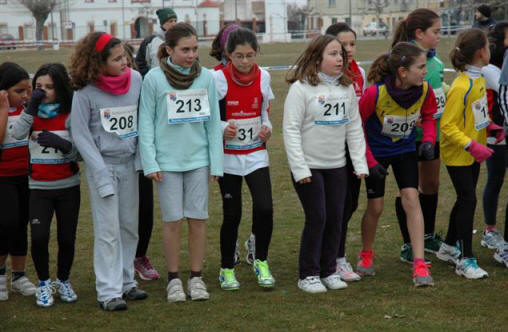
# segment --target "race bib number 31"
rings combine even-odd
[[[55,148],[51,147],[44,147],[37,143],[37,138],[38,134],[42,131],[35,131],[31,133],[29,144],[30,158],[30,162],[33,164],[60,164],[65,163],[70,161],[69,159],[65,158],[63,152]],[[70,136],[68,131],[64,130],[65,131],[53,131],[51,132],[67,140],[70,140]]]
[[[394,138],[407,138],[411,134],[414,127],[419,116],[419,112],[412,115],[407,116],[385,115],[384,120],[382,131],[383,135]]]
[[[225,149],[238,150],[247,150],[256,148],[262,145],[263,143],[258,136],[261,129],[261,120],[260,116],[255,118],[241,119],[237,119],[233,120],[237,128],[237,134],[235,138],[231,140],[227,140],[225,144]]]
[[[485,95],[481,99],[477,100],[472,103],[472,108],[474,116],[475,124],[475,129],[478,131],[488,126],[489,122],[488,108],[487,103],[487,99]]]
[[[120,138],[125,139],[132,137],[138,136],[137,125],[137,105],[129,105],[131,106],[120,107],[104,108],[100,110],[101,123],[106,132],[113,133],[117,134]]]
[[[170,91],[167,95],[167,103],[168,123],[171,124],[201,122],[210,120],[210,110],[207,92],[205,89],[193,89],[195,90],[177,91]]]

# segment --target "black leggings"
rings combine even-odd
[[[299,258],[299,278],[304,279],[310,276],[319,276],[324,278],[336,272],[336,259],[339,247],[343,220],[345,196],[347,181],[347,172],[346,167],[334,169],[311,169],[312,176],[310,183],[302,184],[293,181],[294,186],[304,210],[305,216],[305,223],[301,239]]]
[[[457,199],[451,211],[448,232],[445,241],[448,245],[454,246],[458,239],[460,243],[463,257],[468,258],[473,257],[472,246],[472,235],[474,219],[474,215],[476,206],[476,187],[480,169],[480,164],[475,162],[469,166],[446,166],[457,195]]]
[[[487,225],[494,226],[496,225],[496,219],[499,194],[503,185],[506,169],[508,166],[508,149],[506,145],[489,145],[487,146],[495,151],[490,158],[486,160],[487,172],[487,181],[483,193],[483,207],[485,222]],[[505,221],[504,238],[508,243],[508,205],[505,212]]]
[[[262,261],[267,259],[269,246],[271,239],[273,227],[273,207],[270,176],[268,167],[258,169],[244,177],[251,193],[253,203],[252,224],[253,222],[252,230],[256,237],[256,247],[255,257]],[[221,265],[224,268],[233,268],[234,264],[234,256],[238,230],[242,215],[242,202],[241,195],[242,181],[243,177],[230,174],[225,174],[219,181],[223,203],[223,222],[220,233],[221,255],[222,256]]]
[[[356,210],[358,206],[359,197],[361,185],[361,179],[356,178],[358,177],[354,173],[354,169],[348,153],[347,156],[347,171],[348,175],[346,193],[344,208],[344,213],[341,234],[341,238],[337,257],[340,258],[345,257],[345,247],[347,235],[348,224],[353,214]]]
[[[28,176],[16,176],[12,177],[0,177],[0,255],[22,256],[26,256],[27,252],[27,235],[28,213],[28,205],[29,197],[28,180]]]
[[[39,280],[49,280],[49,259],[48,246],[50,238],[50,227],[54,212],[56,214],[57,226],[58,256],[58,263],[57,278],[63,281],[68,279],[74,258],[74,254],[76,234],[80,205],[80,185],[63,189],[45,190],[32,189],[30,193],[30,201],[29,205],[30,209],[31,243],[31,252],[35,267]]]
[[[136,253],[136,257],[142,257],[146,255],[152,232],[154,216],[153,187],[152,180],[147,178],[141,173],[139,176],[139,221],[138,230],[139,238]]]

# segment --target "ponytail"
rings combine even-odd
[[[376,59],[370,68],[367,78],[367,80],[374,83],[382,81],[386,76],[390,75],[397,77],[399,68],[401,67],[408,68],[415,62],[416,58],[422,54],[424,50],[414,44],[405,42],[397,43],[390,53],[382,55]]]
[[[465,71],[465,67],[473,62],[475,59],[476,52],[486,46],[488,42],[487,38],[485,34],[482,30],[476,28],[472,28],[461,32],[457,38],[455,44],[450,53],[450,59],[454,68],[459,71]]]
[[[415,32],[419,29],[424,32],[441,18],[433,11],[429,9],[423,8],[418,9],[414,10],[403,20],[399,21],[395,31],[392,44],[392,48],[399,42],[409,42],[416,39]]]

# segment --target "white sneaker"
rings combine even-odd
[[[352,267],[351,264],[346,261],[341,261],[340,263],[338,259],[337,260],[336,273],[338,273],[343,281],[349,282],[361,280],[361,276],[354,272]]]
[[[488,273],[484,270],[479,267],[475,258],[465,258],[460,260],[456,267],[455,273],[462,276],[468,279],[479,279],[488,277]]]
[[[346,288],[347,284],[343,281],[341,279],[340,275],[336,273],[333,274],[325,278],[321,278],[321,282],[324,284],[326,288],[333,290]]]
[[[496,249],[504,243],[504,239],[500,232],[496,229],[494,229],[490,231],[484,230],[482,234],[481,246],[486,247],[489,249]]]
[[[327,291],[327,290],[318,276],[309,276],[304,279],[300,279],[298,282],[298,287],[302,290],[309,293],[322,293]]]
[[[50,279],[49,279],[45,281],[39,281],[38,286],[36,289],[35,295],[36,299],[36,304],[41,307],[49,307],[53,305],[54,301],[53,295],[55,292],[55,290],[52,283]]]
[[[508,242],[504,242],[504,244],[500,246],[499,246],[494,255],[494,259],[499,263],[504,264],[508,269]]]
[[[208,300],[210,296],[207,290],[206,286],[201,277],[194,277],[188,280],[188,294],[192,301],[200,300]]]
[[[183,302],[187,299],[186,298],[183,287],[182,282],[179,278],[176,278],[171,280],[168,284],[166,288],[167,294],[167,301],[171,303],[178,302]]]
[[[7,276],[5,273],[4,275],[0,275],[0,301],[4,301],[8,300],[8,296],[7,281]]]
[[[36,288],[34,284],[30,282],[26,276],[23,276],[13,282],[11,279],[11,290],[15,292],[18,292],[25,296],[31,296],[35,294],[36,290]]]
[[[70,303],[73,302],[77,301],[77,294],[75,293],[69,280],[63,281],[62,281],[58,279],[54,282],[54,287],[57,289],[59,296],[62,301]]]
[[[457,247],[453,246],[451,246],[443,242],[440,247],[437,253],[436,252],[436,257],[439,259],[452,264],[457,265],[460,259],[461,253],[461,252]]]

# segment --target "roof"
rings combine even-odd
[[[202,8],[205,7],[213,8],[218,7],[216,8],[220,7],[220,3],[218,1],[206,0],[202,2],[196,7]]]

